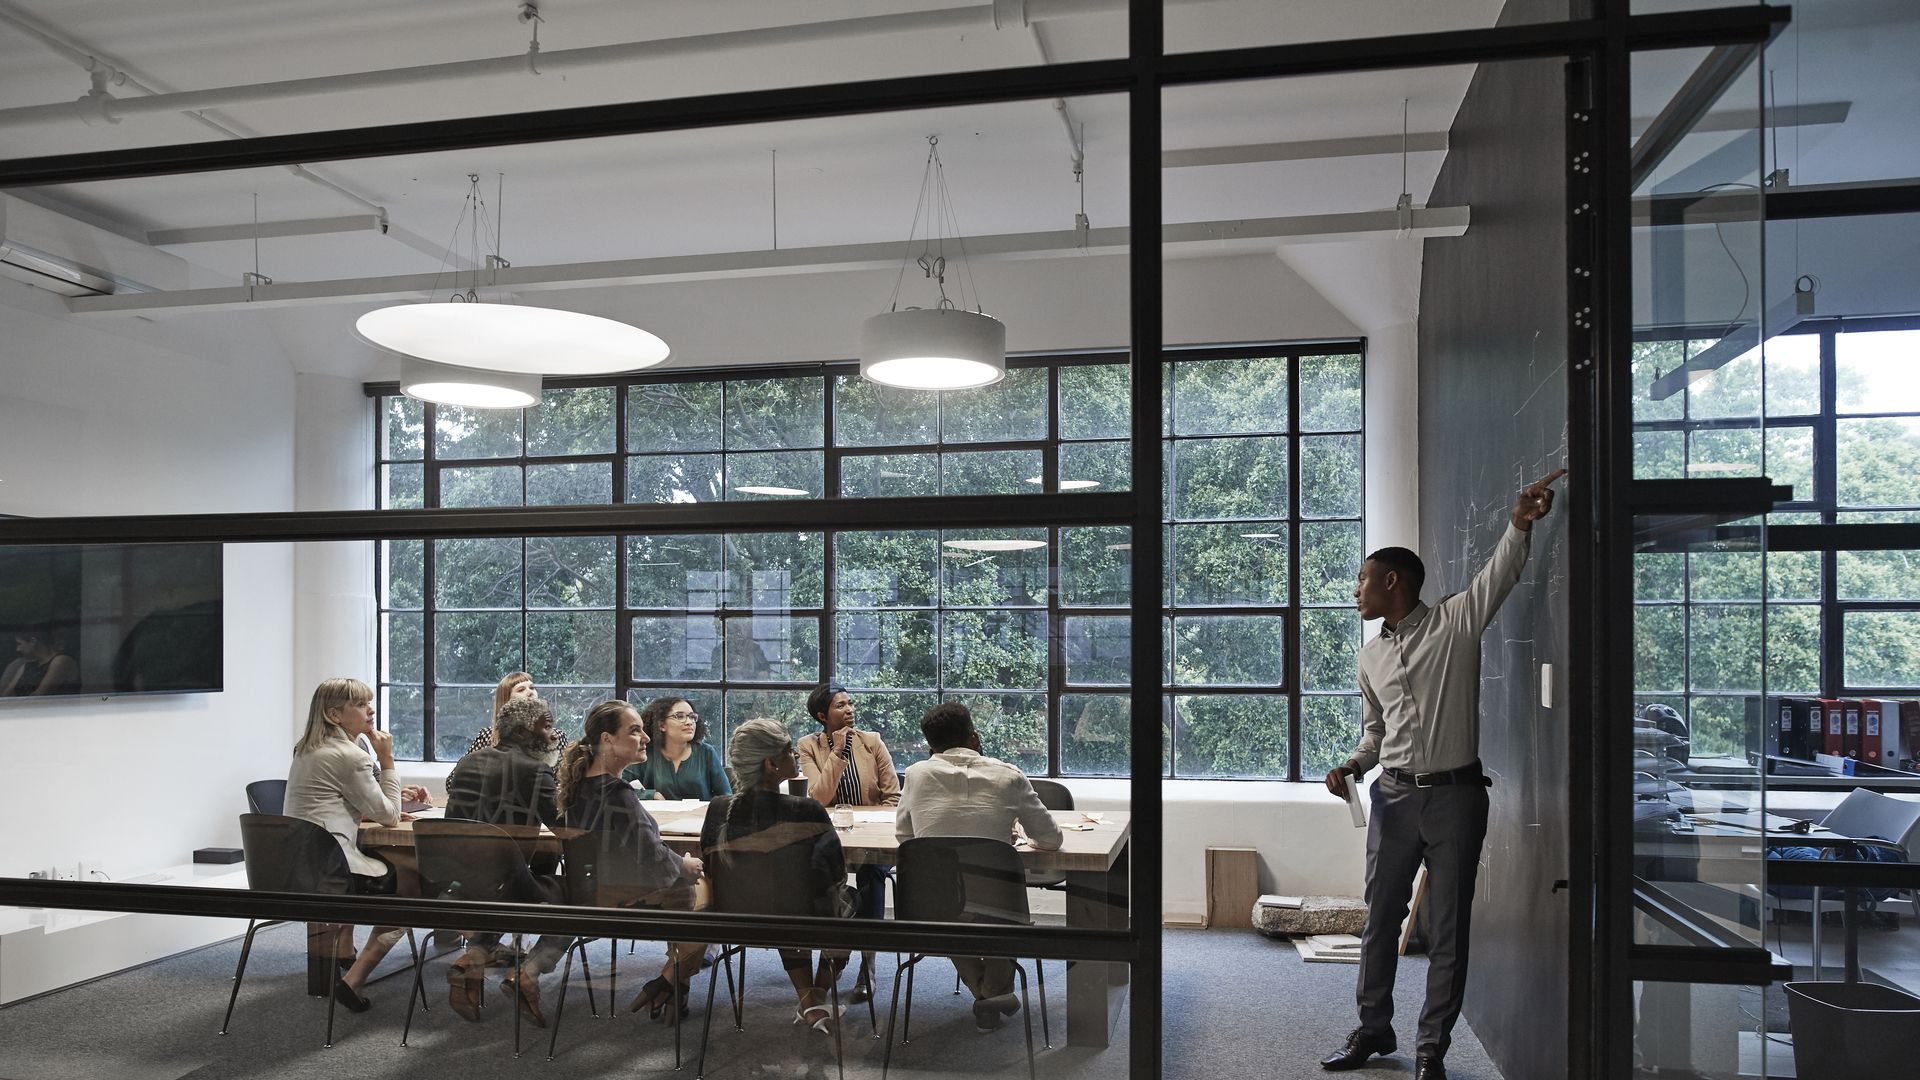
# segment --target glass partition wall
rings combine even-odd
[[[457,1052],[520,1053],[529,1022],[582,1063],[733,1068],[795,1063],[947,1067],[937,1028],[986,1018],[924,985],[914,1041],[888,1038],[889,1012],[820,1006],[765,949],[879,951],[882,985],[912,955],[1019,958],[1033,995],[977,1069],[1162,1074],[1161,930],[1164,776],[1308,775],[1353,732],[1352,692],[1338,659],[1359,637],[1335,586],[1353,560],[1363,500],[1340,482],[1365,455],[1352,390],[1365,379],[1354,338],[1178,355],[1167,334],[1161,93],[1182,84],[1524,58],[1570,58],[1602,89],[1627,85],[1632,47],[1759,40],[1775,17],[1750,11],[1645,19],[1610,10],[1566,25],[1498,26],[1470,11],[1446,34],[1167,54],[1158,4],[1136,2],[1079,59],[982,57],[923,76],[851,65],[859,81],[451,122],[431,115],[403,131],[288,123],[300,135],[171,146],[161,133],[95,153],[0,160],[0,187],[43,187],[94,218],[115,207],[147,224],[222,219],[309,167],[346,168],[440,209],[417,220],[445,226],[496,180],[490,233],[363,252],[346,241],[308,262],[222,231],[181,287],[72,298],[61,318],[183,319],[155,333],[154,351],[301,348],[349,334],[339,310],[452,295],[595,312],[660,329],[682,370],[723,376],[555,380],[532,412],[441,420],[405,404],[343,412],[325,380],[177,369],[224,391],[255,393],[358,459],[377,439],[379,452],[335,491],[221,477],[190,498],[124,500],[167,516],[61,516],[92,503],[52,500],[0,526],[8,545],[224,544],[231,662],[291,651],[293,674],[275,685],[272,665],[229,662],[223,696],[175,699],[140,714],[183,725],[206,702],[220,754],[203,754],[188,783],[235,792],[200,831],[250,855],[243,865],[190,862],[154,816],[115,823],[166,848],[135,869],[62,872],[64,823],[30,840],[54,880],[0,880],[20,925],[73,940],[112,920],[162,965],[146,986],[239,1033],[267,1067],[290,1063],[298,1041],[418,1039]],[[346,821],[359,843],[259,834],[274,794],[245,786],[283,770],[313,682],[377,665],[371,724],[422,759],[455,758],[487,709],[476,692],[506,667],[534,673],[567,735],[593,701],[680,694],[720,733],[767,712],[796,732],[795,695],[816,677],[846,681],[909,756],[914,709],[953,697],[977,705],[984,735],[1034,773],[1125,775],[1128,807],[1069,832],[1064,856],[1016,852],[1025,869],[1065,876],[1060,923],[965,919],[950,902],[863,921],[662,897],[625,879],[594,823],[453,838],[551,890],[536,901],[438,861],[427,822]],[[845,377],[858,317],[885,309],[891,277],[934,292],[935,269],[897,258],[906,211],[878,214],[920,179],[934,133],[970,240],[982,294],[1014,333],[1007,394],[1030,393],[1044,374],[1049,429],[951,427],[945,402],[874,393]],[[659,975],[669,941],[744,948],[696,979],[691,1027],[621,1045],[580,1031],[579,997]],[[1575,1075],[1626,1075],[1611,994],[1629,985],[1617,928],[1600,917],[1551,949],[1603,988],[1598,1001],[1570,991],[1568,1064]],[[449,963],[476,944],[523,975],[485,988],[488,1038],[471,1039]],[[1625,366],[1628,265],[1600,263],[1596,297],[1599,352]],[[1068,432],[1065,383],[1113,367],[1090,400],[1130,404]],[[878,821],[839,834],[848,864],[904,863]],[[1592,445],[1568,444],[1575,466],[1607,461],[1613,405],[1599,401]],[[965,220],[969,190],[1022,191],[1004,216]],[[755,1028],[789,1031],[788,1005],[833,1022],[774,1048]],[[1608,485],[1585,521],[1606,536],[1627,506]],[[561,972],[525,1014],[509,1005],[548,960]],[[1626,204],[1595,200],[1599,235],[1624,241]],[[1082,318],[1076,341],[1036,332],[1049,308]],[[245,692],[251,716],[295,713],[291,723],[248,728],[224,710]],[[1625,103],[1601,94],[1584,115],[1625,130]],[[789,343],[832,320],[838,337],[797,359]],[[126,1060],[123,1027],[88,1044],[102,1060]],[[692,852],[693,825],[664,819],[666,848]],[[188,1025],[166,1035],[163,1057],[199,1053]],[[744,368],[820,364],[817,375],[775,380]],[[1017,1035],[1034,1012],[1050,1013],[1031,1058]],[[1604,852],[1599,875],[1576,869],[1576,891],[1613,887]],[[831,285],[789,271],[809,259],[836,267]],[[1599,540],[1574,563],[1576,593],[1600,559]],[[369,940],[369,926],[387,958],[338,963]],[[1047,262],[1089,264],[1084,276],[1023,272]],[[1625,142],[1601,146],[1609,177],[1626,165]],[[1608,610],[1583,615],[1606,656]],[[368,850],[390,853],[395,897]],[[101,981],[104,1007],[136,982]],[[1596,708],[1623,703],[1596,675]],[[235,979],[236,952],[268,966]],[[720,315],[692,287],[717,281]],[[977,880],[1011,871],[968,862]],[[1122,25],[1130,59],[1110,59]],[[73,148],[25,141],[28,155]],[[72,340],[43,356],[82,356]]]

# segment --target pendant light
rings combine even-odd
[[[499,218],[488,221],[477,174],[469,174],[470,188],[461,221],[469,228],[473,280],[464,292],[455,291],[446,301],[395,305],[368,312],[355,322],[355,332],[365,341],[401,356],[401,392],[421,400],[473,408],[525,408],[539,402],[542,377],[609,374],[651,367],[667,359],[671,351],[662,339],[640,328],[606,318],[558,309],[481,301],[478,291],[483,264],[491,285],[497,270],[511,266],[498,255]],[[495,251],[481,259],[481,230],[485,229]]]
[[[865,379],[882,385],[919,390],[957,389],[990,385],[1005,378],[1006,327],[981,309],[937,150],[938,136],[931,136],[921,193],[889,310],[866,320],[861,327],[860,372]],[[921,249],[916,263],[939,290],[936,307],[899,307],[899,291],[918,235]],[[950,225],[962,272],[956,281],[963,302],[970,287],[974,294],[973,311],[947,297],[945,246]],[[927,234],[920,234],[923,219]]]

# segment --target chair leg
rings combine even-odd
[[[881,1080],[885,1080],[890,1063],[895,1019],[899,1012],[899,1006],[902,978],[906,976],[910,977],[913,967],[922,957],[912,956],[902,962],[899,954],[896,954],[896,969],[889,1009],[889,1020],[883,1052],[883,1064]],[[909,1012],[910,1008],[910,981],[909,983]]]
[[[412,986],[408,1001],[408,1009],[401,1042],[402,1047],[407,1047],[416,994],[423,1010],[426,1008],[426,1000],[422,980],[422,972],[425,958],[423,952],[416,950],[414,954],[414,974]],[[412,929],[409,927],[409,940],[412,945]]]
[[[563,977],[560,987],[547,1058],[549,1062],[553,1060],[558,1034],[563,1020],[566,994],[570,979],[574,950],[569,948],[566,955],[566,959],[563,969]],[[582,958],[583,977],[588,978],[585,961],[585,946],[583,941],[579,946]]]
[[[613,1003],[617,1001],[617,947],[618,939],[610,939],[609,959],[610,975],[609,997],[610,1003],[610,1015],[615,1011]]]
[[[845,1080],[844,1063],[843,1023],[837,988],[837,977],[830,987],[830,1013],[834,1018],[835,1056],[840,1080]]]
[[[710,970],[708,995],[706,1012],[703,1021],[703,1030],[696,1073],[696,1080],[703,1080],[706,1054],[710,1036],[713,1005],[719,972]],[[680,1068],[678,1033],[682,1025],[676,1023],[676,1070]],[[722,949],[721,962],[731,965],[732,949]],[[677,999],[673,1005],[677,1010]]]
[[[910,1042],[911,1011],[913,995],[914,979],[917,968],[913,959],[909,959],[906,976],[906,1005],[903,1018],[901,1033],[901,1041],[903,1045]]]
[[[332,1048],[335,1006],[337,1001],[336,988],[340,980],[338,965],[330,962],[330,972],[326,1037],[323,1048]]]
[[[1032,1038],[1031,1021],[1032,1016],[1031,1001],[1028,991],[1028,979],[1024,969],[1017,961],[1013,961],[1013,967],[1020,980],[1020,987],[1024,1006],[1022,1010],[1024,1021],[1026,1046],[1029,1063],[1029,1080],[1037,1080],[1037,1076]]]
[[[874,995],[871,991],[870,983],[867,1003],[869,1008],[870,1028],[876,1041],[880,1036],[877,1021],[877,1016],[874,1003]],[[875,976],[869,974],[870,980]]]
[[[1048,1010],[1044,977],[1044,961],[1036,957],[1034,961],[1037,977],[1036,981],[1040,1000],[1040,1013],[1043,1023],[1043,1049],[1052,1049],[1050,1038],[1050,1030],[1048,1022]]]
[[[515,961],[513,977],[515,981],[515,994],[524,994],[524,988],[519,985],[524,976],[523,973],[524,961],[521,935],[515,933],[513,937],[515,949]],[[521,1010],[519,1002],[515,1001],[510,1005],[514,1015],[514,1056],[517,1060],[521,1055]]]
[[[408,926],[407,930],[410,952],[414,960],[414,966],[417,974],[423,961],[424,951],[425,946],[416,942],[414,928]],[[415,990],[418,995],[422,1012],[431,1010],[423,988],[416,977]],[[409,1008],[411,1009],[413,998],[409,997]]]
[[[227,1010],[219,1034],[224,1036],[228,1033],[228,1029],[256,931],[256,920],[250,920],[233,980],[233,985]]]
[[[588,943],[586,939],[580,939],[577,943],[583,975],[583,981],[585,985],[591,1013],[595,1018],[599,1017],[587,955],[586,947]],[[610,996],[610,1013],[613,1000]],[[572,954],[570,950],[568,954],[570,960]]]
[[[956,968],[953,991],[952,992],[955,997],[961,994],[962,985],[960,975]]]
[[[736,1030],[744,1032],[744,997],[746,986],[746,968],[748,952],[747,948],[741,947],[738,951],[740,966],[738,992],[736,993],[732,978],[731,967],[729,962],[729,992],[734,1014]]]

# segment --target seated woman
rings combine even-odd
[[[417,865],[410,852],[391,849],[369,854],[359,848],[359,824],[363,816],[390,827],[402,820],[402,798],[427,801],[427,791],[417,787],[402,788],[392,752],[392,735],[375,727],[371,689],[357,679],[337,678],[320,683],[311,700],[306,730],[294,749],[285,797],[284,814],[318,824],[334,836],[346,857],[354,893],[419,895]],[[376,927],[366,946],[334,988],[336,1000],[353,1012],[365,1012],[370,1004],[360,992],[370,972],[405,932],[401,927]],[[351,925],[323,931],[344,938],[333,943],[336,956],[351,952]],[[356,743],[365,737],[378,760],[369,757]]]
[[[64,651],[64,644],[55,631],[32,627],[15,634],[15,645],[20,657],[11,662],[0,675],[0,696],[42,696],[76,693],[79,688],[79,670],[74,659]]]
[[[718,753],[706,742],[707,728],[688,701],[669,697],[652,701],[639,713],[651,744],[647,760],[623,770],[622,779],[638,784],[639,798],[651,800],[695,800],[705,802],[732,792]]]
[[[556,807],[556,774],[546,757],[554,738],[553,716],[546,703],[534,698],[511,698],[496,712],[490,745],[463,756],[448,776],[446,817],[499,825],[560,827],[561,820]],[[468,951],[448,969],[449,1003],[457,1014],[470,1021],[479,1021],[478,1005],[481,981],[501,934],[470,934]],[[539,1026],[546,1026],[538,1004],[538,976],[553,971],[572,943],[568,936],[543,935],[526,955],[517,972],[502,982],[504,988],[517,992],[524,1016]],[[554,902],[562,892],[556,878],[557,860],[537,855],[531,857],[530,875],[500,899],[528,903]]]
[[[825,807],[815,799],[786,795],[782,785],[798,775],[798,753],[788,731],[776,721],[756,718],[741,725],[729,743],[729,761],[742,789],[738,795],[718,797],[709,807],[701,835],[702,850],[714,868],[717,884],[749,878],[736,886],[755,901],[755,908],[845,918],[853,914],[853,899],[847,888],[845,855]],[[782,962],[799,996],[798,1021],[831,1035],[838,1022],[828,996],[848,958],[847,952],[823,952],[816,971],[809,951],[781,949]],[[804,845],[808,870],[803,879],[773,883],[751,880],[747,854],[762,854],[793,845]],[[717,898],[724,911],[736,904],[722,891]],[[767,896],[770,887],[789,891],[786,896]]]
[[[825,682],[808,694],[807,709],[823,729],[800,740],[799,748],[807,780],[808,795],[824,805],[897,807],[902,793],[889,750],[878,733],[855,728],[855,704],[844,688]],[[891,866],[864,863],[856,868],[857,896],[855,918],[885,918],[886,886]],[[865,951],[849,1000],[857,1004],[871,998],[874,953]]]
[[[677,855],[662,842],[656,821],[643,808],[633,788],[620,778],[623,769],[646,760],[648,739],[638,712],[627,702],[609,700],[596,705],[588,713],[582,738],[569,747],[559,769],[557,802],[565,828],[598,834],[600,856],[594,868],[598,886],[597,902],[606,906],[692,909],[694,884],[704,868],[699,857]],[[650,1017],[676,1023],[686,1015],[687,984],[703,965],[704,943],[672,943],[660,976],[645,984],[630,1011],[648,1008]],[[676,1008],[666,1008],[672,998]]]
[[[496,722],[502,709],[510,700],[538,700],[538,695],[530,674],[522,671],[508,673],[499,681],[493,696],[492,720]],[[495,744],[495,723],[491,722],[481,728],[468,745],[466,754]]]

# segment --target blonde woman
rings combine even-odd
[[[321,682],[311,700],[306,730],[294,749],[284,804],[285,815],[313,822],[332,834],[345,856],[355,894],[419,895],[417,865],[411,852],[390,848],[376,855],[359,848],[359,823],[363,816],[388,826],[399,824],[403,799],[428,801],[425,789],[401,786],[392,751],[392,735],[376,727],[372,690],[358,679],[336,678]],[[402,928],[376,927],[365,948],[335,986],[335,999],[353,1012],[364,1012],[370,1004],[360,992],[370,972],[404,933]],[[333,943],[335,955],[351,954],[351,925],[324,931],[339,936]],[[374,750],[371,758],[357,743],[363,737]]]
[[[704,869],[700,858],[676,854],[661,841],[658,826],[628,782],[621,779],[622,770],[647,760],[649,739],[639,713],[627,702],[612,700],[595,705],[586,718],[583,737],[568,748],[559,769],[557,801],[566,828],[598,833],[600,856],[596,871],[599,887],[598,902],[603,906],[653,907],[685,910],[693,907],[693,886]],[[671,943],[660,976],[645,984],[629,1010],[649,1009],[649,1016],[675,1024],[685,1017],[689,982],[704,964],[705,944]]]

